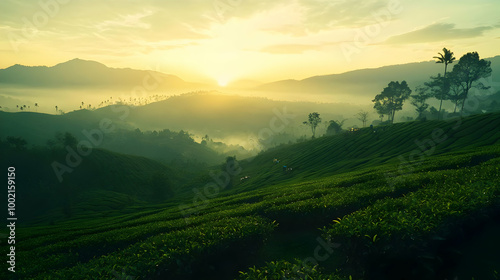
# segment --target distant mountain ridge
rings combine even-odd
[[[433,61],[424,61],[366,69],[355,70],[339,74],[319,75],[300,80],[288,79],[262,84],[256,81],[244,79],[228,83],[227,90],[243,90],[252,95],[257,95],[280,99],[298,97],[308,97],[307,101],[317,101],[321,96],[331,98],[325,102],[351,102],[353,96],[360,99],[355,102],[370,103],[372,98],[381,91],[391,81],[397,81],[406,80],[412,89],[428,80],[431,75],[436,75],[443,72],[443,66]],[[177,76],[154,71],[139,70],[128,68],[111,68],[99,62],[79,59],[77,58],[51,67],[43,66],[25,66],[17,64],[4,69],[0,69],[0,86],[10,87],[53,88],[86,88],[124,90],[131,90],[146,83],[152,85],[159,81],[158,86],[153,86],[151,91],[171,93],[181,93],[200,90],[213,90],[218,86],[187,82]],[[491,61],[492,72],[491,81],[500,83],[500,55],[485,59]],[[450,65],[450,71],[457,62]]]
[[[377,68],[363,69],[355,70],[339,74],[313,76],[302,80],[282,80],[261,85],[255,88],[255,90],[270,92],[298,92],[330,95],[344,95],[348,97],[353,96],[367,98],[373,98],[376,94],[380,93],[387,84],[391,81],[399,81],[406,80],[412,89],[428,81],[430,76],[434,76],[444,71],[443,64],[438,64],[434,61],[428,61],[424,62],[419,62],[395,65],[385,66]],[[500,82],[500,56],[485,59],[491,62],[492,74],[491,78],[493,82]],[[459,61],[457,61],[447,68],[451,71],[452,67]],[[497,92],[500,88],[495,90]]]
[[[94,61],[84,60],[76,58],[56,65],[51,67],[43,66],[25,66],[17,64],[5,69],[0,69],[0,84],[14,86],[20,86],[49,88],[94,87],[114,89],[126,88],[127,89],[146,83],[156,90],[180,89],[191,90],[205,88],[205,85],[185,81],[174,75],[170,75],[154,71],[138,70],[127,68],[111,68],[101,63]]]

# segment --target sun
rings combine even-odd
[[[226,87],[228,83],[228,80],[226,79],[218,79],[217,81],[219,86],[224,87]]]

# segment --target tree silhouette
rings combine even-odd
[[[436,63],[442,63],[446,66],[445,67],[443,78],[443,85],[442,90],[440,96],[440,103],[438,119],[440,118],[442,106],[442,102],[444,97],[447,93],[446,78],[447,68],[448,64],[452,64],[455,59],[453,52],[445,48],[443,48],[443,53],[438,53],[439,56],[432,57],[436,59],[437,59]]]
[[[391,81],[386,88],[371,101],[375,103],[374,107],[380,115],[388,115],[388,120],[392,123],[394,122],[394,118],[395,112],[402,109],[403,104],[406,99],[408,99],[412,91],[411,90],[406,82],[407,81],[397,82]]]
[[[490,66],[491,62],[479,58],[479,54],[476,52],[469,52],[461,57],[458,63],[454,67],[452,71],[453,74],[456,79],[456,81],[461,88],[463,92],[463,99],[462,103],[461,114],[463,114],[463,112],[465,101],[471,88],[474,87],[481,89],[489,89],[485,85],[478,81],[479,79],[489,77],[491,74],[492,70]]]
[[[427,109],[429,106],[426,102],[427,99],[431,97],[431,93],[428,93],[428,88],[424,87],[418,87],[417,86],[416,93],[417,94],[411,95],[411,104],[415,106],[417,111],[418,115],[417,119],[422,119],[423,115],[423,114]]]
[[[15,149],[16,150],[24,150],[26,149],[27,141],[20,137],[16,137],[8,136],[6,139],[8,144],[10,147]]]
[[[316,128],[321,121],[320,114],[316,112],[312,112],[314,113],[310,113],[308,117],[308,120],[303,122],[303,124],[305,124],[311,127],[312,133],[312,138],[315,138],[315,134]]]
[[[34,105],[35,107],[36,112],[37,111],[38,105],[38,103],[34,103],[36,104]]]
[[[447,77],[449,84],[449,90],[446,99],[450,100],[454,105],[454,113],[456,113],[456,110],[459,105],[464,98],[464,93],[459,80],[456,74],[458,73],[451,71],[447,76]]]
[[[366,123],[367,122],[369,113],[365,111],[362,111],[356,114],[358,120],[359,120],[363,123],[363,127],[365,127]]]
[[[56,104],[55,109],[57,113],[58,110],[58,106]]]
[[[335,120],[330,120],[329,123],[326,134],[329,135],[334,135],[339,133],[342,131],[342,127],[345,121],[345,119],[341,121]]]
[[[61,144],[62,146],[76,147],[76,146],[78,142],[77,138],[72,135],[71,133],[67,132],[63,133],[65,134],[60,133],[56,134],[56,136],[57,142]]]

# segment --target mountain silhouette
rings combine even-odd
[[[285,92],[289,93],[298,92],[305,94],[317,94],[338,96],[372,98],[381,91],[391,81],[399,81],[406,80],[412,89],[428,81],[430,76],[435,76],[442,71],[442,65],[438,64],[434,61],[428,61],[424,62],[410,63],[405,64],[386,66],[378,68],[355,70],[339,74],[323,75],[315,76],[300,80],[289,79],[268,83],[255,87],[255,90],[267,92]],[[491,62],[492,73],[491,82],[500,81],[500,56],[485,59]],[[450,64],[450,71],[456,63]]]
[[[5,69],[0,69],[0,84],[17,87],[58,88],[79,88],[83,87],[113,89],[127,89],[146,84],[155,90],[179,89],[186,90],[203,89],[204,85],[187,82],[176,76],[162,73],[156,71],[136,70],[128,68],[111,68],[101,63],[95,61],[83,60],[77,58],[51,67],[43,66],[25,66],[17,64]]]

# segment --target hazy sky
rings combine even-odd
[[[482,58],[500,54],[500,0],[389,1],[367,0],[360,1],[334,0],[147,0],[26,0],[22,1],[4,0],[0,2],[0,69],[17,63],[27,65],[53,65],[75,58],[96,60],[112,67],[128,67],[142,69],[154,69],[179,76],[188,81],[214,79],[222,83],[244,78],[265,82],[287,78],[300,79],[315,75],[338,73],[355,69],[429,60],[445,47],[450,48],[459,57],[469,51],[478,51]]]

